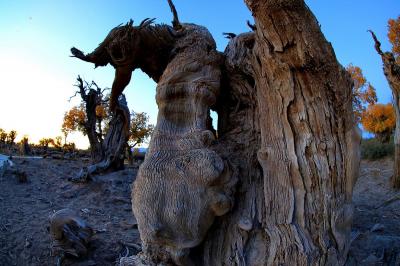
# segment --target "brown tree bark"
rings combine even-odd
[[[393,98],[393,105],[395,110],[396,122],[396,126],[394,136],[395,153],[394,156],[394,173],[392,179],[392,184],[394,188],[400,189],[400,65],[396,62],[395,57],[392,52],[382,52],[381,47],[380,49],[381,44],[378,40],[373,31],[370,31],[374,40],[375,44],[375,48],[377,52],[381,57],[383,65],[383,71],[385,75],[391,89]]]
[[[175,49],[180,52],[169,63],[157,85],[156,99],[159,109],[157,123],[144,162],[140,167],[132,192],[133,211],[138,223],[138,228],[141,235],[144,259],[149,263],[163,262],[178,265],[190,265],[194,263],[190,257],[190,249],[200,244],[216,216],[220,216],[229,211],[232,205],[232,190],[236,180],[229,162],[212,148],[215,138],[210,127],[209,120],[210,107],[215,105],[217,97],[220,93],[221,65],[222,57],[216,50],[216,46],[212,37],[204,27],[191,24],[183,25],[185,33],[177,42]]]
[[[351,100],[351,82],[343,67],[337,61],[331,46],[324,38],[316,20],[303,1],[246,1],[256,21],[255,41],[254,48],[249,52],[249,35],[241,35],[232,40],[226,51],[226,74],[228,78],[228,91],[239,103],[230,102],[230,115],[219,116],[219,120],[228,118],[224,123],[231,126],[231,131],[219,133],[222,143],[228,138],[234,141],[229,145],[221,145],[230,148],[228,158],[240,166],[239,181],[233,211],[217,220],[202,246],[196,251],[202,265],[341,265],[345,262],[349,245],[352,216],[352,189],[358,174],[360,133],[353,119]],[[251,104],[245,104],[249,98],[245,91],[253,92]],[[249,90],[253,82],[247,77],[254,77],[254,90]],[[247,139],[247,145],[240,145],[239,140]],[[231,132],[237,132],[238,136],[230,136]],[[245,128],[254,131],[249,135]],[[259,166],[253,159],[258,158]],[[239,78],[234,76],[241,71]]]

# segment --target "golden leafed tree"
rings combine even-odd
[[[128,158],[131,165],[133,161],[133,153],[132,151],[135,146],[144,143],[152,134],[154,129],[154,125],[149,124],[149,116],[144,112],[136,112],[132,110],[131,113],[129,132],[128,145],[127,144],[128,152]]]
[[[149,120],[149,116],[144,112],[139,113],[139,112],[132,111],[131,114],[131,122],[129,132],[129,137],[128,142],[129,146],[133,148],[134,147],[139,144],[141,144],[152,134],[154,127],[152,124],[148,124]]]
[[[388,22],[388,38],[389,40],[392,45],[392,52],[396,58],[397,63],[399,64],[400,46],[400,16],[396,19],[390,19]]]
[[[352,98],[353,103],[353,107],[356,121],[359,122],[362,116],[366,109],[365,105],[372,105],[377,102],[377,98],[375,89],[367,80],[363,74],[361,68],[357,66],[351,64],[346,67],[346,71],[350,74],[353,81]]]
[[[385,142],[389,141],[391,135],[396,125],[395,112],[392,104],[388,103],[389,104],[377,104],[368,106],[367,110],[362,114],[361,122],[365,130],[369,132],[374,134],[381,142]]]
[[[68,132],[79,131],[86,135],[85,127],[84,126],[86,118],[86,116],[83,105],[79,105],[79,106],[72,107],[70,110],[65,113],[62,126],[62,131]]]

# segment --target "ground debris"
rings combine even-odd
[[[51,238],[49,233],[46,229],[48,225],[48,217],[56,211],[65,208],[77,210],[88,223],[97,229],[88,248],[87,257],[77,260],[66,256],[63,260],[63,266],[92,265],[112,265],[119,257],[121,250],[118,246],[118,240],[123,240],[129,243],[135,243],[140,242],[138,230],[130,224],[134,221],[132,211],[125,211],[125,207],[130,209],[130,190],[129,185],[133,182],[137,169],[131,168],[127,170],[128,174],[114,173],[102,175],[94,182],[86,184],[77,184],[69,182],[66,178],[80,170],[85,163],[79,160],[54,160],[50,158],[41,159],[13,158],[14,169],[25,172],[29,178],[29,182],[22,186],[11,172],[7,171],[4,176],[0,178],[0,212],[3,212],[0,216],[0,265],[55,265],[56,258],[50,255],[50,246]],[[127,200],[125,202],[113,203],[113,199],[116,195]],[[113,181],[124,185],[112,186]],[[120,221],[126,221],[126,224],[120,224]],[[130,248],[131,255],[135,248]],[[109,223],[108,227],[104,226]]]

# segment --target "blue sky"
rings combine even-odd
[[[110,66],[94,69],[93,65],[69,57],[71,47],[75,46],[86,52],[91,52],[103,39],[112,28],[121,23],[125,23],[131,18],[137,23],[148,17],[155,17],[158,23],[170,23],[172,17],[166,0],[121,0],[117,1],[39,0],[34,1],[22,0],[1,0],[0,5],[0,114],[0,127],[7,130],[16,129],[20,135],[29,134],[34,142],[43,137],[54,137],[61,134],[60,129],[64,112],[77,103],[78,99],[68,102],[69,97],[76,91],[73,85],[78,74],[89,81],[95,80],[100,87],[111,87],[114,71]],[[386,37],[388,19],[400,16],[400,0],[351,0],[338,0],[334,1],[320,0],[308,0],[307,3],[316,16],[326,37],[332,44],[340,63],[345,66],[352,63],[361,67],[366,77],[376,87],[379,101],[385,103],[390,101],[391,97],[390,91],[383,73],[380,59],[374,50],[372,41],[366,30],[373,29],[381,40],[384,51],[391,49]],[[245,20],[253,18],[242,0],[196,1],[174,0],[181,21],[205,25],[216,39],[218,49],[223,51],[228,41],[222,36],[222,32],[240,33],[248,30]],[[144,74],[137,70],[131,83],[125,91],[130,109],[147,112],[153,124],[156,120],[157,110],[155,99],[155,84]],[[88,144],[82,137],[77,135],[70,137],[82,147]]]

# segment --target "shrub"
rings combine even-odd
[[[394,152],[394,148],[393,137],[391,137],[389,142],[385,143],[380,142],[380,141],[375,138],[365,139],[362,140],[361,145],[361,157],[362,159],[375,160],[388,156],[393,156]]]

